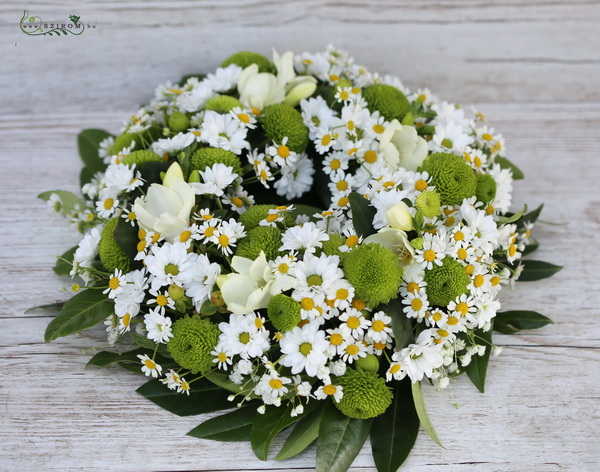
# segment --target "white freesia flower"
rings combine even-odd
[[[138,197],[135,201],[133,208],[140,226],[147,230],[157,232],[163,235],[167,241],[172,242],[189,224],[189,216],[192,208],[195,203],[195,193],[193,188],[185,182],[181,168],[178,163],[173,163],[169,168],[164,178],[162,185],[154,183],[149,188],[145,198]]]
[[[415,255],[415,251],[408,239],[405,231],[400,230],[389,227],[384,227],[378,232],[367,237],[364,241],[365,244],[376,243],[393,251],[397,255],[401,266],[405,266],[411,263]]]
[[[270,299],[275,295],[294,287],[297,282],[295,278],[282,274],[275,276],[270,268],[263,250],[256,260],[233,256],[231,266],[237,272],[217,277],[217,283],[221,290],[222,296],[229,310],[235,314],[246,314],[260,308],[266,308]]]
[[[383,154],[386,163],[389,169],[395,172],[400,166],[411,171],[416,171],[428,154],[428,145],[426,140],[418,135],[416,129],[412,126],[404,126],[394,118],[382,134],[380,140],[380,150]]]
[[[273,50],[273,60],[278,72],[277,76],[270,73],[259,73],[258,65],[252,64],[244,69],[238,81],[238,90],[241,102],[246,106],[260,110],[268,105],[282,102],[295,107],[301,100],[312,95],[316,88],[316,79],[311,76],[296,76],[293,65],[293,53],[289,51],[280,56]]]

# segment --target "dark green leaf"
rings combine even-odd
[[[45,341],[48,342],[61,337],[66,336],[91,327],[105,320],[114,310],[114,303],[103,294],[101,290],[92,290],[88,289],[77,293],[69,300],[64,305],[58,316],[51,321],[48,326],[45,333]]]
[[[83,167],[80,172],[80,188],[83,188],[83,186],[91,181],[94,175],[94,172],[88,168],[87,167]]]
[[[137,392],[164,409],[180,416],[191,416],[203,413],[226,409],[232,407],[232,403],[227,400],[229,393],[203,378],[192,383],[189,396],[175,391],[171,390],[157,379],[152,380],[143,385],[136,390]]]
[[[346,472],[360,451],[369,434],[374,419],[358,419],[350,418],[341,413],[333,403],[329,402],[325,407],[321,421],[317,443],[316,472]]]
[[[520,227],[524,227],[525,223],[535,223],[539,217],[543,209],[544,205],[545,204],[541,204],[539,207],[523,216],[518,223],[519,228]]]
[[[277,460],[285,460],[295,456],[304,450],[313,442],[317,439],[319,432],[319,428],[323,411],[322,407],[317,409],[297,423],[285,442],[277,456],[274,458]]]
[[[86,129],[79,133],[77,140],[79,153],[81,158],[85,165],[92,173],[104,171],[107,166],[98,155],[99,145],[102,140],[111,136],[108,132],[100,129]]]
[[[67,191],[59,190],[53,190],[44,192],[38,195],[38,199],[39,198],[45,201],[49,200],[52,194],[56,194],[59,198],[61,202],[61,208],[60,213],[65,217],[70,215],[74,210],[80,211],[84,209],[85,205],[83,201],[77,196],[71,192]]]
[[[481,330],[474,330],[476,343],[485,346],[485,352],[483,356],[473,355],[470,364],[463,369],[467,375],[480,392],[484,392],[486,374],[491,350],[492,340],[492,329],[488,330],[490,331],[484,332]]]
[[[523,257],[528,255],[532,253],[536,250],[537,250],[539,246],[539,242],[532,238],[530,238],[528,244],[527,244],[522,252]]]
[[[244,384],[243,386],[235,384],[229,380],[229,376],[227,374],[220,372],[212,372],[205,375],[206,380],[207,379],[215,385],[230,392],[240,395],[246,396],[250,396],[252,398],[256,398],[256,395],[251,393],[255,386],[257,382],[250,381]]]
[[[498,225],[503,225],[513,223],[519,220],[527,210],[527,204],[525,204],[523,209],[516,213],[509,216],[505,217],[500,216],[498,219]]]
[[[547,278],[552,276],[563,268],[562,266],[553,265],[553,264],[541,261],[533,260],[523,260],[522,263],[524,267],[518,281],[535,281]]]
[[[499,332],[506,334],[512,334],[520,330],[537,329],[549,324],[554,323],[550,319],[543,315],[534,311],[515,311],[499,312],[494,319],[494,329]]]
[[[139,242],[138,231],[137,226],[132,226],[129,222],[122,218],[120,218],[113,234],[116,242],[123,251],[130,259],[131,263],[135,266],[140,263],[134,259],[137,254],[137,245]]]
[[[45,311],[49,312],[56,313],[60,311],[64,305],[64,302],[57,302],[49,304],[32,307],[25,311],[25,315],[31,313],[35,311]]]
[[[524,179],[524,175],[522,171],[514,164],[506,158],[498,156],[495,158],[495,162],[500,165],[502,169],[512,169],[513,179],[518,180]]]
[[[370,433],[370,439],[373,456],[378,472],[395,472],[407,458],[417,438],[420,422],[413,403],[410,379],[406,378],[404,380],[393,382],[393,398],[392,403],[385,413],[375,418]]]
[[[257,458],[263,460],[267,460],[269,447],[276,435],[289,426],[311,413],[320,402],[312,401],[306,405],[303,413],[295,417],[291,416],[292,406],[284,408],[271,406],[267,407],[265,414],[257,415],[254,420],[250,437],[252,448]]]
[[[133,350],[121,353],[115,353],[107,351],[102,351],[97,353],[88,361],[87,366],[94,366],[102,368],[110,365],[116,363],[122,364],[127,363],[135,363],[137,372],[141,370],[141,362],[137,355],[147,355],[152,358],[153,353],[153,349],[138,348]],[[157,353],[155,357],[156,362],[162,366],[163,370],[168,366],[175,366],[175,363],[171,360]]]
[[[199,438],[221,441],[249,441],[254,418],[257,416],[257,404],[249,404],[229,413],[212,418],[202,423],[187,433],[187,435]]]
[[[354,192],[349,195],[349,203],[351,208],[353,223],[355,230],[359,236],[367,237],[372,234],[376,233],[372,223],[376,212],[375,208],[371,206],[368,200],[360,194]]]
[[[438,445],[443,446],[431,421],[427,412],[426,406],[422,394],[420,381],[419,382],[411,383],[412,393],[415,408],[420,422],[423,426],[425,430],[428,434]]]
[[[69,275],[72,268],[73,262],[73,257],[76,250],[78,246],[75,246],[64,253],[60,256],[58,258],[53,268],[54,272],[58,275]]]
[[[391,301],[386,305],[380,306],[378,309],[382,310],[392,318],[392,330],[394,335],[396,348],[401,349],[409,345],[414,339],[413,325],[410,319],[406,317],[405,313],[403,311],[403,306],[399,298]]]

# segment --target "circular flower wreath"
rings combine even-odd
[[[84,239],[60,259],[55,270],[83,280],[45,334],[49,341],[104,321],[110,342],[137,343],[136,350],[118,354],[101,351],[90,363],[102,367],[114,363],[155,378],[138,391],[162,406],[183,415],[236,407],[242,408],[204,423],[189,434],[220,440],[250,439],[256,456],[266,460],[269,444],[277,432],[298,421],[278,459],[298,453],[319,436],[318,470],[342,470],[349,466],[370,431],[377,442],[393,423],[414,442],[420,423],[437,440],[420,396],[420,381],[425,378],[439,389],[464,370],[481,390],[490,353],[499,351],[490,340],[495,315],[504,332],[523,328],[514,312],[498,314],[500,288],[514,283],[524,267],[516,262],[537,245],[529,236],[538,212],[508,214],[513,179],[522,175],[504,156],[505,142],[476,110],[470,119],[462,107],[437,99],[427,88],[411,92],[396,78],[369,72],[342,51],[329,47],[324,53],[273,54],[273,61],[252,52],[231,55],[213,74],[184,77],[181,82],[160,84],[152,101],[132,115],[116,138],[100,130],[84,130],[78,140],[85,167],[81,174],[84,200],[61,190],[42,194],[49,204],[76,223]],[[412,442],[403,454],[381,445],[372,449],[381,471],[387,454],[396,468],[405,459]],[[335,436],[336,426],[346,420],[355,433],[352,438]],[[352,450],[341,459],[329,444],[338,440]],[[538,327],[550,321],[540,316],[526,326]],[[402,416],[394,417],[395,403],[401,404]]]

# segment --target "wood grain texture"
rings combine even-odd
[[[429,412],[446,449],[438,448],[423,432],[402,471],[424,472],[596,471],[600,462],[599,433],[600,292],[596,281],[600,257],[596,247],[600,230],[600,196],[598,190],[600,135],[600,35],[600,1],[439,0],[366,2],[362,1],[208,1],[40,2],[26,7],[47,18],[76,14],[96,16],[102,28],[86,37],[28,38],[17,29],[23,6],[13,0],[0,4],[0,54],[2,58],[0,125],[0,233],[2,288],[0,292],[0,470],[210,470],[314,470],[314,446],[289,462],[257,461],[247,443],[217,443],[184,436],[204,418],[177,418],[133,392],[146,379],[118,369],[84,368],[89,356],[106,345],[101,327],[45,345],[42,332],[51,318],[43,312],[24,313],[29,307],[69,297],[57,288],[70,283],[51,274],[54,257],[79,241],[63,221],[50,214],[36,197],[41,191],[58,188],[77,191],[79,168],[75,137],[82,128],[99,127],[114,132],[137,105],[149,99],[156,84],[186,73],[211,70],[223,57],[241,48],[267,53],[274,43],[279,49],[318,50],[330,42],[347,49],[369,68],[399,75],[410,87],[427,86],[444,98],[468,104],[474,102],[507,141],[509,157],[525,171],[527,180],[515,183],[514,209],[526,201],[532,208],[545,201],[544,220],[566,223],[562,226],[537,224],[533,235],[543,243],[535,257],[565,266],[564,270],[547,281],[518,284],[515,291],[500,294],[504,309],[524,308],[543,312],[556,323],[537,331],[495,338],[505,351],[491,361],[485,395],[480,394],[462,377],[445,392],[424,389]],[[367,447],[355,460],[352,472],[376,470]]]

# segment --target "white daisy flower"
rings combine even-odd
[[[231,314],[228,322],[223,322],[218,325],[221,332],[219,339],[219,343],[222,347],[233,355],[240,355],[243,359],[261,357],[270,346],[269,333],[261,324],[256,321],[261,319],[253,313],[246,315],[241,315]]]
[[[433,343],[432,330],[424,330],[418,336],[415,343],[410,345],[398,352],[395,352],[392,356],[392,360],[401,364],[405,369],[412,382],[422,381],[423,376],[431,377],[433,370],[441,366],[443,362],[441,352],[441,345]]]
[[[147,376],[151,376],[155,378],[160,376],[162,372],[162,367],[151,359],[148,355],[136,355],[140,360],[142,364],[142,368],[141,369],[143,373]]]
[[[160,156],[167,154],[173,154],[190,146],[194,142],[196,138],[194,134],[181,132],[171,138],[166,138],[160,139],[152,144],[152,150]]]
[[[171,327],[172,323],[171,318],[165,316],[155,309],[151,309],[149,313],[144,316],[144,322],[146,327],[148,340],[149,339],[156,343],[167,343],[173,336]]]
[[[356,339],[363,338],[366,332],[369,328],[371,324],[369,320],[365,318],[362,312],[354,308],[349,308],[339,317],[339,321],[350,330],[350,334]]]
[[[312,377],[316,376],[319,368],[325,366],[328,360],[327,353],[329,344],[325,337],[325,332],[319,329],[318,323],[308,323],[301,327],[296,327],[291,330],[286,332],[280,342],[281,351],[283,355],[280,360],[280,364],[286,367],[290,367],[292,374],[297,374],[303,371],[308,375]]]
[[[114,273],[109,279],[108,286],[102,293],[107,295],[109,299],[114,299],[119,293],[123,292],[123,286],[125,283],[125,277],[120,269],[115,269]]]
[[[196,194],[202,195],[207,194],[214,195],[219,197],[223,195],[225,189],[235,181],[238,176],[237,174],[233,172],[233,168],[221,163],[216,163],[202,171],[198,171],[204,183],[193,183],[189,184],[195,189]]]
[[[329,235],[317,227],[316,223],[308,222],[300,226],[294,226],[286,230],[282,236],[282,245],[278,251],[303,250],[308,254],[314,253],[316,249],[322,247],[322,242],[329,240]]]
[[[250,147],[248,141],[246,141],[247,133],[246,127],[241,125],[240,121],[234,118],[230,115],[223,115],[213,111],[205,111],[204,120],[201,126],[201,136],[203,141],[208,143],[212,147],[219,148],[231,151],[239,155],[244,150]]]
[[[274,185],[278,195],[290,199],[297,198],[301,196],[311,188],[313,181],[313,175],[315,171],[311,159],[304,153],[296,155],[296,161],[295,166],[284,166],[281,170],[281,175]]]

